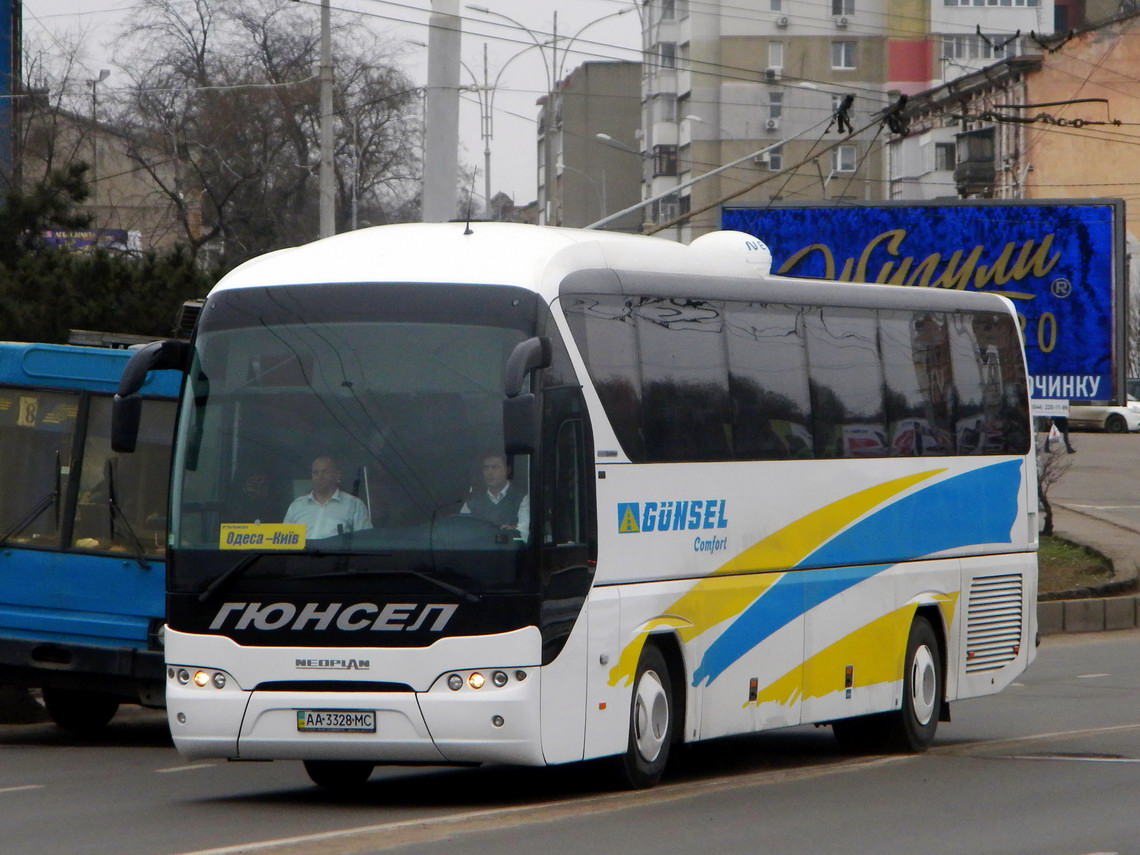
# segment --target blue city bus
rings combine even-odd
[[[143,390],[142,425],[137,454],[120,456],[112,451],[110,438],[112,398],[130,351],[46,344],[0,343],[0,546],[0,685],[41,689],[47,713],[58,725],[74,732],[89,733],[106,726],[122,702],[162,706],[164,680],[161,629],[163,623],[168,471],[180,374],[170,371],[151,374]]]

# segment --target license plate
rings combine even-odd
[[[345,732],[376,733],[376,712],[369,710],[297,710],[297,730],[303,732]]]

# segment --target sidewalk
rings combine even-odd
[[[1111,561],[1114,569],[1114,581],[1094,588],[1043,595],[1038,604],[1038,624],[1041,635],[1127,629],[1138,627],[1140,594],[1134,588],[1140,569],[1140,533],[1124,526],[1107,522],[1066,506],[1054,499],[1054,525],[1056,535],[1099,551]]]

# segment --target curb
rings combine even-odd
[[[1037,605],[1038,630],[1041,635],[1094,632],[1137,628],[1138,604],[1140,596],[1134,594],[1129,596],[1039,601]]]
[[[1137,591],[1140,536],[1136,531],[1053,501],[1057,535],[1102,553],[1114,569],[1114,580],[1103,585],[1069,591],[1040,594],[1037,605],[1038,631],[1040,635],[1095,632],[1132,629],[1140,626],[1140,595]]]

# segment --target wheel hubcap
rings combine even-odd
[[[652,762],[657,758],[661,751],[667,735],[669,715],[668,698],[658,675],[652,671],[646,671],[637,685],[634,707],[634,735],[638,752],[645,761]]]
[[[915,717],[919,724],[926,725],[932,720],[937,703],[936,692],[937,683],[935,662],[932,652],[928,646],[923,645],[916,649],[912,665],[910,686],[911,692],[910,702]]]

